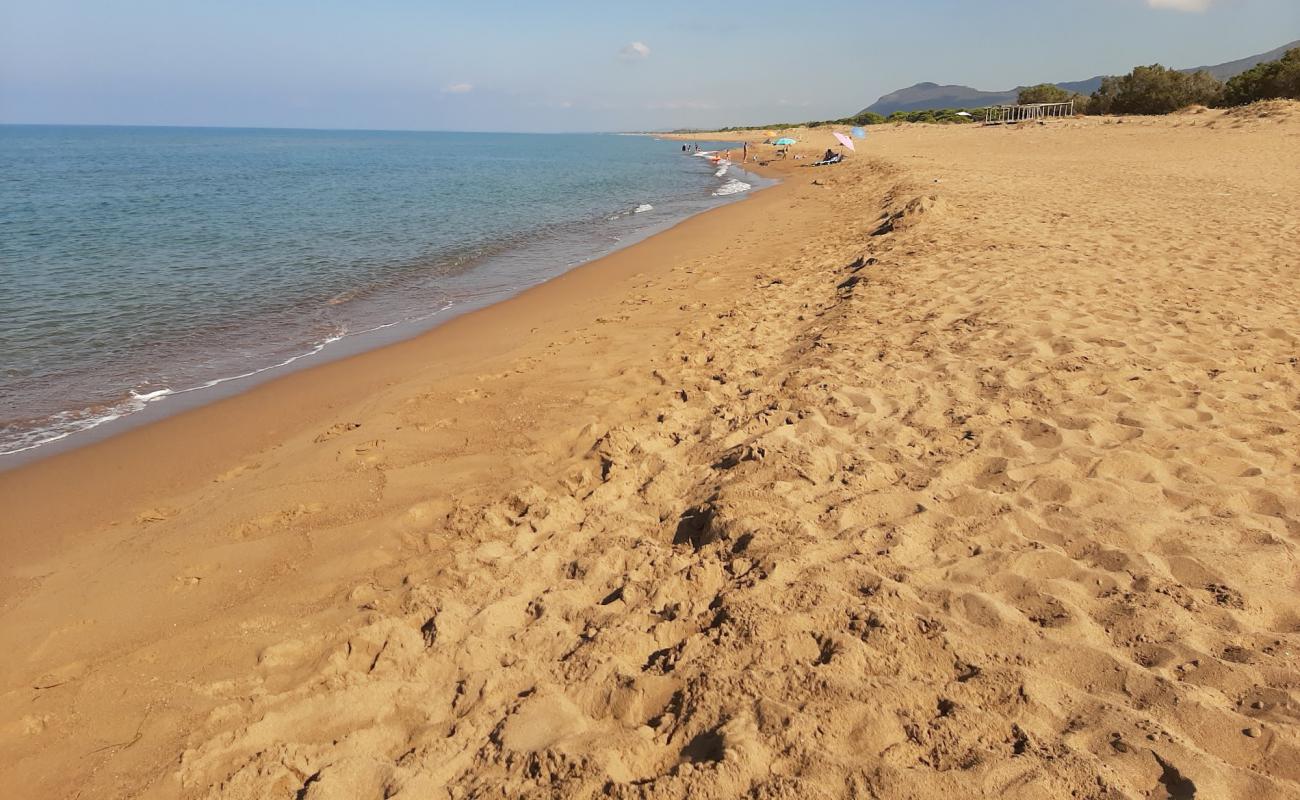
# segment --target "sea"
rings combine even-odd
[[[0,125],[0,469],[116,432],[131,424],[243,389],[298,368],[413,335],[466,311],[491,304],[713,207],[742,199],[764,181],[738,167],[682,151],[682,143],[642,136]],[[705,152],[728,146],[701,140]]]

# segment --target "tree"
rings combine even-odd
[[[1101,86],[1090,98],[1090,112],[1097,114],[1167,114],[1193,104],[1215,105],[1223,95],[1223,84],[1207,72],[1185,73],[1156,65],[1136,67],[1130,74],[1116,78],[1105,78]]]
[[[1279,60],[1261,64],[1229,80],[1224,91],[1223,104],[1231,106],[1242,105],[1259,100],[1279,98],[1300,99],[1300,48],[1295,48],[1285,53]]]
[[[1019,91],[1017,102],[1022,105],[1045,103],[1058,103],[1069,102],[1072,98],[1072,93],[1053,84],[1040,84],[1035,86],[1024,88]]]
[[[875,125],[884,123],[886,119],[883,115],[869,111],[864,111],[850,119],[851,123],[859,126],[868,125]]]
[[[1103,78],[1100,87],[1090,96],[1086,113],[1100,115],[1111,114],[1115,98],[1119,94],[1120,78],[1108,76]]]

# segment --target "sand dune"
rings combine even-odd
[[[835,169],[785,167],[786,183],[617,256],[608,268],[548,286],[513,310],[519,330],[470,359],[439,361],[437,336],[403,351],[412,372],[355,401],[319,410],[190,487],[145,491],[67,550],[6,569],[3,643],[24,655],[4,670],[0,780],[12,796],[299,798],[433,797],[1080,798],[1300,797],[1300,214],[1300,117],[1293,103],[1136,121],[1085,120],[1019,130],[909,126],[873,130],[861,153]],[[810,131],[805,152],[819,152],[830,134]]]

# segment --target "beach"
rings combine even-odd
[[[758,167],[782,182],[402,343],[316,367],[83,448],[0,474],[0,647],[0,789],[8,797],[286,798],[437,797],[1300,797],[1300,263],[1300,104],[1279,102],[1235,110],[999,128],[923,125],[875,126],[841,165],[805,166],[834,142],[827,129],[791,131],[797,156]]]

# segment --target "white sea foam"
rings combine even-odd
[[[132,400],[142,404],[148,403],[175,393],[171,388],[164,388],[149,392],[141,393],[134,389],[130,390],[129,395]]]
[[[44,427],[31,430],[10,444],[8,448],[0,451],[0,457],[25,452],[66,438],[74,434],[87,431],[141,410],[149,403],[175,393],[170,389],[161,389],[143,393],[131,390],[125,399],[104,408],[61,412],[48,418]]]
[[[375,332],[405,323],[414,323],[426,320],[451,308],[454,304],[448,300],[436,311],[419,317],[383,324],[353,332],[341,329],[319,341],[310,350],[286,358],[279,362],[240,374],[215,378],[194,386],[180,389],[164,388],[143,390],[132,388],[123,400],[101,409],[87,409],[59,413],[51,416],[43,427],[31,430],[0,452],[1,457],[29,451],[141,411],[149,404],[173,396],[208,389],[230,382],[249,378],[274,370],[283,368],[303,359],[317,355],[329,345],[348,336]]]
[[[730,179],[716,190],[713,192],[713,196],[726,196],[745,192],[751,189],[752,185],[736,179]]]
[[[646,203],[638,205],[635,209],[633,213],[641,213],[651,211],[654,207],[650,204]]]

